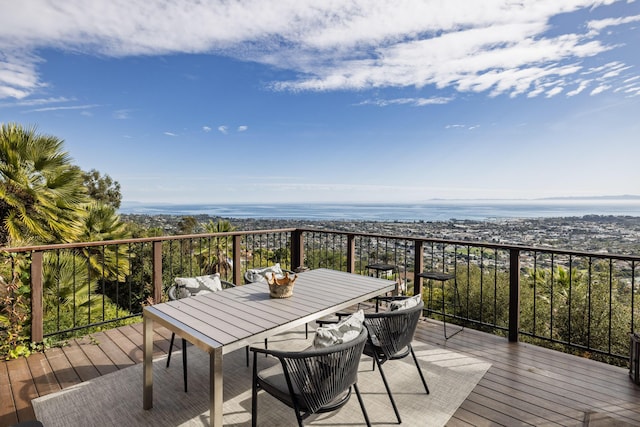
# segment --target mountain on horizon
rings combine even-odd
[[[537,200],[640,200],[640,195],[612,195],[610,196],[576,196],[554,197],[541,198]]]

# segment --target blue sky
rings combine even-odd
[[[17,122],[62,139],[74,162],[85,170],[96,169],[120,182],[125,201],[176,203],[417,202],[432,199],[502,199],[640,194],[640,2],[624,0],[553,0],[347,1],[261,0],[228,2],[99,0],[91,1],[0,0],[0,122]]]

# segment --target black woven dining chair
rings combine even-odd
[[[351,388],[355,390],[367,426],[371,426],[357,383],[358,366],[367,338],[367,331],[363,328],[357,338],[348,342],[334,345],[320,349],[311,349],[295,352],[280,351],[251,347],[254,354],[252,382],[252,427],[257,427],[258,390],[264,390],[286,405],[294,409],[299,426],[303,426],[303,420],[313,414],[337,410],[346,404],[351,395]],[[278,358],[280,363],[261,371],[257,369],[257,353],[261,353]]]
[[[194,294],[187,287],[181,286],[175,283],[167,291],[168,298],[172,301],[193,296]],[[184,391],[188,392],[187,359],[187,353],[186,351],[187,343],[186,339],[182,338],[182,348],[183,370]],[[170,366],[172,351],[174,345],[175,333],[172,332],[169,349],[168,351],[166,367]],[[235,287],[235,284],[220,279],[222,289],[226,289]],[[248,353],[247,355],[247,364],[248,362]]]
[[[374,368],[377,366],[399,423],[401,423],[401,418],[384,372],[381,366],[388,361],[401,359],[411,354],[427,394],[430,393],[425,379],[411,344],[425,304],[421,300],[416,306],[391,311],[365,314],[364,325],[370,334],[364,349],[364,354],[373,358]],[[387,301],[405,300],[409,297],[390,297]]]

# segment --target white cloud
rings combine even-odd
[[[636,22],[640,22],[640,15],[635,15],[622,18],[609,18],[598,20],[589,21],[587,24],[588,28],[596,32],[599,32],[608,27],[621,25]]]
[[[628,94],[629,94],[630,97],[640,96],[640,86],[635,86],[637,87],[631,87],[627,88],[624,92]]]
[[[1,103],[0,107],[9,107],[16,106],[20,107],[25,106],[34,106],[51,104],[62,103],[68,102],[75,101],[75,99],[71,99],[64,97],[54,97],[52,98],[43,98],[27,99],[23,99],[10,103]]]
[[[121,109],[113,112],[113,117],[116,119],[122,120],[129,119],[130,117],[130,113],[133,111],[129,109]]]
[[[367,100],[359,103],[358,105],[373,105],[377,106],[384,107],[392,105],[411,105],[415,106],[436,105],[445,104],[450,102],[455,98],[449,97],[433,97],[431,98],[407,98],[385,99]]]
[[[527,93],[527,97],[530,98],[536,97],[544,92],[546,90],[542,87],[536,87],[535,89]]]
[[[211,127],[207,126],[203,126],[202,129],[205,132],[209,132],[213,129]]]
[[[591,96],[599,94],[611,88],[611,86],[605,85],[600,85],[592,90],[590,93]]]
[[[463,129],[470,130],[468,131],[474,130],[480,127],[480,125],[473,125],[457,124],[453,124],[451,125],[447,125],[446,124],[445,129]]]
[[[550,93],[548,89],[540,91],[541,84],[562,79],[568,85],[580,71],[589,66],[585,61],[623,45],[599,34],[605,29],[616,27],[621,31],[632,31],[627,24],[640,22],[640,15],[624,16],[625,6],[606,8],[615,3],[629,3],[625,0],[506,0],[427,2],[420,0],[360,0],[319,2],[315,0],[246,0],[241,2],[176,0],[169,2],[161,0],[138,1],[124,0],[97,1],[67,0],[63,2],[33,0],[0,4],[0,53],[0,82],[0,98],[24,99],[47,84],[38,69],[41,60],[36,53],[42,49],[56,49],[75,53],[119,57],[181,53],[220,54],[292,71],[299,78],[271,83],[276,90],[355,90],[387,87],[448,88],[464,92],[485,92],[492,96]],[[577,12],[591,16],[596,8],[601,16],[616,15],[575,25],[568,30],[557,26],[553,18]],[[621,67],[600,78],[611,81],[629,66],[618,60]]]
[[[557,86],[547,92],[546,95],[547,98],[550,98],[554,96],[559,94],[559,93],[563,92],[564,89],[561,87]]]
[[[170,132],[167,131],[163,132],[163,134],[168,136],[173,137],[177,136],[177,134]]]
[[[11,13],[2,12],[2,6],[0,6],[0,99],[7,98],[23,99],[39,88],[45,86],[39,79],[36,69],[37,65],[42,60],[22,48],[18,42],[14,47],[13,43],[5,41],[2,32],[3,21],[12,19]]]
[[[34,109],[24,111],[25,113],[36,112],[58,111],[59,110],[83,110],[95,108],[101,106],[97,104],[91,104],[89,105],[66,106],[45,107]]]
[[[578,87],[575,89],[566,93],[568,97],[574,96],[580,93],[585,90],[588,86],[590,82],[590,80],[582,80],[581,82],[580,80]]]
[[[218,131],[219,131],[224,134],[228,134],[228,126],[222,125],[218,127]]]
[[[242,125],[237,128],[238,133],[239,132],[244,132],[248,130],[248,126],[244,125]]]

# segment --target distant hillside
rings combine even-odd
[[[536,200],[640,200],[640,195],[613,195],[609,196],[585,196],[563,197],[555,197],[541,198]]]

